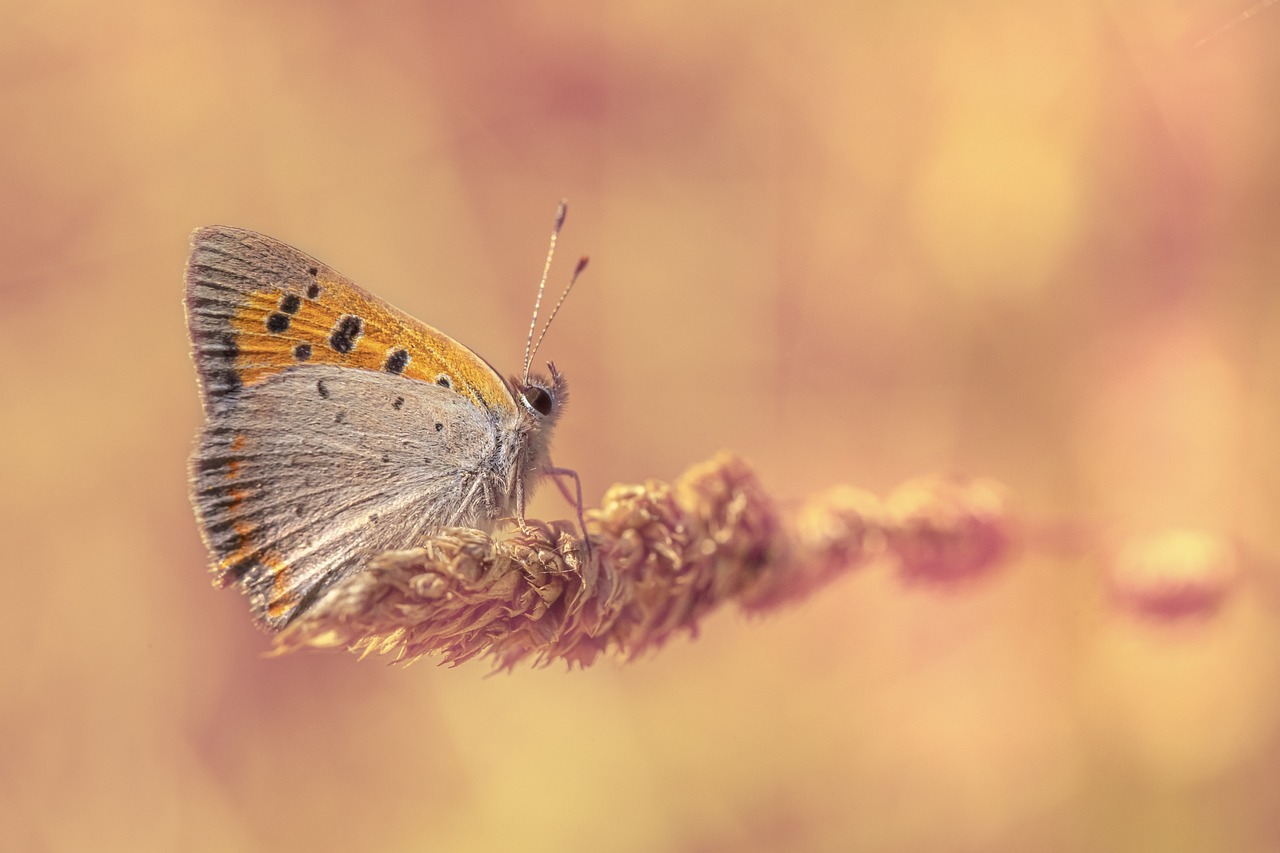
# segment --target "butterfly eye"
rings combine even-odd
[[[524,389],[523,396],[525,403],[536,412],[544,416],[549,415],[553,407],[553,397],[546,389],[536,386],[529,386]]]

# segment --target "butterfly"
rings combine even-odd
[[[488,362],[450,337],[386,303],[327,266],[283,242],[246,230],[216,225],[194,231],[186,272],[186,314],[205,418],[190,465],[191,497],[202,535],[211,554],[217,587],[240,583],[258,624],[277,631],[291,624],[335,584],[361,570],[369,558],[383,551],[414,547],[441,526],[465,526],[489,531],[499,519],[515,516],[523,523],[525,505],[541,475],[577,475],[550,465],[549,441],[567,400],[566,378],[548,363],[549,376],[530,375],[537,313],[566,207],[560,203],[526,345],[524,375],[504,380]],[[587,263],[584,257],[548,320],[547,327]]]

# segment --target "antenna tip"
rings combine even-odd
[[[576,278],[587,266],[589,262],[589,256],[584,255],[578,260],[573,276]]]
[[[559,232],[563,225],[567,214],[567,199],[562,199],[559,201],[556,213],[555,220],[554,231]]]

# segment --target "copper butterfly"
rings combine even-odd
[[[548,445],[567,398],[565,378],[549,363],[549,376],[530,375],[538,308],[566,208],[560,203],[526,345],[524,375],[506,380],[472,350],[362,289],[330,267],[275,239],[237,228],[214,226],[194,231],[186,273],[186,313],[205,416],[190,470],[192,500],[219,586],[240,582],[257,623],[274,630],[287,626],[336,583],[360,570],[368,558],[384,551],[415,546],[439,526],[466,526],[489,530],[498,519],[515,515],[523,522],[525,503],[540,475],[576,474],[550,466]],[[565,296],[587,262],[580,260]]]

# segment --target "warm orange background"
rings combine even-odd
[[[1196,49],[1191,47],[1249,0],[1029,3],[289,3],[0,3],[0,516],[4,555],[0,618],[0,848],[18,850],[484,850],[1263,851],[1280,849],[1280,640],[1270,578],[1280,514],[1280,5]],[[915,474],[949,470],[998,478],[1034,518],[1078,520],[1096,532],[1191,525],[1243,543],[1242,580],[1219,616],[1175,627],[1134,618],[1108,602],[1103,560],[1029,553],[987,582],[952,592],[902,587],[887,569],[866,570],[767,620],[719,614],[699,636],[635,664],[485,677],[485,666],[392,668],[333,652],[270,660],[238,594],[211,590],[185,491],[185,460],[200,417],[180,302],[187,233],[203,223],[240,224],[287,240],[514,371],[556,198],[573,200],[554,290],[582,252],[595,260],[543,349],[568,373],[575,395],[556,442],[556,462],[580,470],[590,503],[612,482],[669,476],[725,447],[742,452],[781,498],[848,481],[880,492]],[[551,489],[534,514],[567,514]]]

